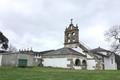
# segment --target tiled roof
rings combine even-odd
[[[94,51],[94,52],[98,51],[102,51],[111,52],[111,51],[104,49],[100,47],[96,48],[89,51]]]
[[[54,51],[55,50],[49,50],[45,51],[37,52],[33,51],[34,54],[42,54],[40,55],[45,54],[46,54],[46,53]]]
[[[50,52],[49,52],[46,54],[42,54],[45,55],[49,56],[58,55],[72,55],[70,54],[75,55],[84,56],[85,57],[85,55],[83,55],[83,54],[76,51],[70,48],[61,48],[54,51]]]
[[[0,53],[4,53],[8,51],[0,50]]]
[[[88,50],[94,54],[97,54],[101,56],[108,57],[112,54],[108,54],[106,55],[101,53],[101,52],[105,52],[109,53],[107,52],[112,53],[114,52],[101,48],[99,47],[91,50]]]

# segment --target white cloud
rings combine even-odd
[[[98,47],[99,46],[108,48],[108,45],[106,41],[105,42],[105,38],[104,34],[106,30],[106,27],[103,25],[95,25],[97,26],[92,26],[86,29],[85,32],[82,32],[81,37],[82,39],[81,40],[86,41],[84,42],[88,44],[85,44],[92,48]],[[83,34],[83,35],[82,36],[82,34]]]
[[[78,24],[79,25],[80,33],[80,40],[81,40],[91,47],[96,47],[101,46],[105,48],[107,47],[107,43],[104,40],[104,31],[110,27],[115,24],[119,24],[120,22],[120,11],[119,9],[120,5],[120,1],[118,0],[69,0],[0,0],[0,28],[3,33],[8,37],[11,43],[15,45],[18,49],[21,48],[33,47],[33,49],[38,50],[42,50],[53,49],[58,48],[63,46],[64,40],[63,41],[64,35],[64,30],[66,26],[68,26],[70,18],[74,18],[74,22]]]

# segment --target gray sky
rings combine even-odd
[[[69,25],[71,17],[72,19],[73,17],[73,22],[76,26],[77,23],[79,27],[80,40],[85,43],[85,44],[91,48],[94,48],[100,46],[107,49],[110,43],[106,42],[104,36],[104,32],[109,28],[114,25],[116,25],[120,24],[120,0],[0,0],[0,29],[9,39],[11,44],[18,48],[19,49],[24,48],[28,48],[32,47],[35,50],[40,51],[52,49],[56,49],[62,47],[63,47],[64,39],[64,29]]]

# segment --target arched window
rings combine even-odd
[[[87,64],[86,60],[83,60],[82,63],[82,69],[87,69]]]
[[[67,37],[70,37],[72,35],[69,33],[68,32]]]
[[[74,37],[75,33],[75,32],[73,32],[72,34]]]
[[[70,43],[70,39],[69,38],[67,42]]]
[[[77,39],[73,38],[72,42],[75,42],[76,40]]]
[[[87,64],[86,60],[83,60],[82,63],[83,66],[86,66]]]
[[[75,66],[80,66],[80,61],[81,60],[77,59],[75,61]]]

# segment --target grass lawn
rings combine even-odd
[[[70,70],[66,69],[50,68],[41,68],[37,67],[33,68],[16,68],[4,67],[6,68],[1,67],[0,70],[0,80],[120,80],[120,71],[92,71],[84,70],[86,71],[82,70]]]

